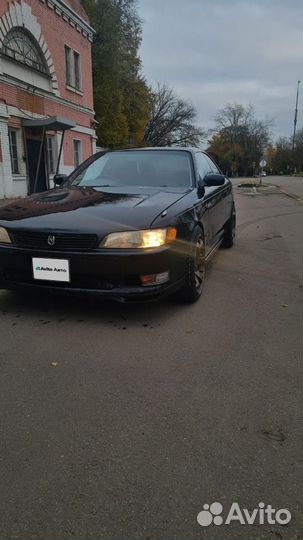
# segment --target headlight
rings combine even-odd
[[[5,228],[0,227],[0,244],[11,244],[11,241],[9,236],[8,233]]]
[[[156,248],[171,243],[176,239],[177,233],[177,229],[169,227],[171,228],[160,229],[156,229],[137,231],[111,233],[101,242],[99,247],[104,248],[138,248],[142,249],[147,248]]]

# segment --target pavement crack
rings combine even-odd
[[[286,435],[282,430],[283,429],[278,429],[277,431],[269,430],[262,430],[261,432],[263,436],[267,439],[273,440],[277,442],[282,443],[286,440],[287,436]]]

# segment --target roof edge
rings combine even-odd
[[[80,16],[68,3],[63,0],[39,0],[46,4],[53,9],[59,14],[65,17],[73,22],[77,29],[78,29],[86,34],[91,42],[96,31],[90,26],[91,25]]]

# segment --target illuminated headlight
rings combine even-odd
[[[11,241],[9,236],[8,233],[5,228],[0,227],[0,244],[11,244]]]
[[[124,248],[128,249],[135,248],[143,249],[146,248],[154,248],[169,244],[175,240],[177,235],[177,232],[175,228],[169,227],[171,228],[145,230],[139,231],[121,232],[109,234],[101,243],[99,247],[104,248],[115,248],[119,249]]]

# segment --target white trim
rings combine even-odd
[[[72,86],[66,84],[66,89],[81,96],[83,96],[83,94],[84,94],[82,90],[79,90]]]
[[[13,182],[18,181],[25,181],[25,182],[27,181],[27,177],[21,174],[12,174],[12,176]]]
[[[79,133],[92,136],[92,137],[96,137],[96,134],[94,129],[79,125],[76,125],[73,129],[72,127],[70,131],[74,133]]]

